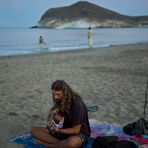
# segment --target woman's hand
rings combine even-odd
[[[54,131],[54,132],[59,133],[60,131],[60,129],[59,128],[55,128]]]

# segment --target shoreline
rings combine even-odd
[[[0,106],[1,104],[0,113],[0,128],[1,126],[0,134],[1,138],[0,145],[5,148],[19,148],[22,146],[8,143],[8,140],[23,133],[29,132],[32,126],[37,124],[42,125],[46,123],[46,119],[48,112],[48,108],[51,106],[52,102],[50,89],[51,83],[57,79],[63,79],[70,85],[72,89],[80,94],[87,106],[98,105],[99,107],[98,111],[93,113],[89,113],[89,118],[98,120],[98,122],[105,123],[115,123],[122,126],[134,121],[143,116],[144,99],[148,70],[148,44],[128,44],[124,45],[87,49],[82,49],[78,50],[49,53],[45,53],[34,55],[22,55],[16,56],[0,57]],[[145,111],[148,119],[148,105]]]
[[[49,48],[47,52],[46,50],[48,49],[42,50],[44,51],[40,51],[36,52],[38,51],[31,53],[25,53],[27,54],[24,53],[20,54],[4,55],[0,56],[0,58],[10,57],[23,56],[29,56],[36,55],[45,54],[56,53],[60,53],[65,52],[63,53],[68,52],[79,51],[83,50],[87,50],[91,49],[87,47],[88,48],[82,48],[76,47],[78,48],[72,48],[68,49],[68,46],[65,50],[64,48],[63,46],[62,50],[49,51],[51,50]],[[97,47],[92,48],[94,49],[106,48],[120,46],[135,45],[139,45],[148,44],[148,42],[141,42],[139,43],[133,43],[123,44],[119,44],[115,45],[115,44],[103,46]]]

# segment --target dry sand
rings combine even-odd
[[[99,105],[99,110],[94,113],[89,113],[90,118],[96,119],[100,122],[111,123],[116,123],[122,126],[126,124],[134,121],[143,116],[143,110],[148,70],[148,44],[136,44],[132,45],[113,46],[105,48],[87,49],[72,51],[68,51],[56,53],[44,53],[36,55],[19,56],[9,57],[1,57],[0,60],[0,148],[20,148],[23,146],[8,143],[9,139],[23,133],[28,132],[34,124],[43,124],[46,119],[47,114],[52,102],[50,89],[51,83],[57,79],[63,79],[76,91],[82,96],[87,106],[94,105]],[[147,116],[148,114],[148,106],[147,108]]]

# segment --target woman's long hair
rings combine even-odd
[[[54,91],[62,91],[64,94],[64,98],[62,100],[61,105],[59,109],[60,109],[60,111],[64,113],[64,112],[68,113],[70,112],[70,108],[72,100],[74,97],[75,96],[79,96],[78,94],[73,91],[72,90],[68,84],[63,80],[57,80],[54,82],[53,83],[51,87],[51,90]],[[52,112],[56,107],[56,105],[52,107],[49,112],[48,118],[49,118]]]
[[[63,112],[67,112],[67,114],[70,110],[71,101],[73,97],[73,93],[71,88],[70,87],[65,81],[61,80],[58,80],[54,82],[53,83],[51,87],[51,90],[54,91],[62,91],[64,94],[64,98],[62,99],[61,106],[60,110]]]

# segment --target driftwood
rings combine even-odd
[[[144,109],[144,114],[143,112],[144,116],[145,118],[146,116],[146,106],[148,102],[148,98],[147,100],[148,94],[148,75],[147,77],[147,82],[146,87],[145,96]]]

